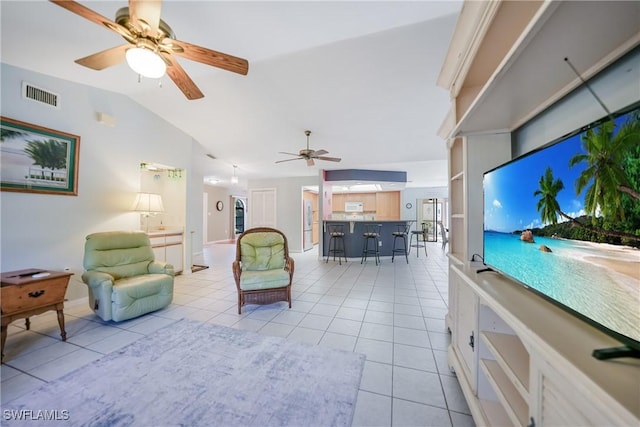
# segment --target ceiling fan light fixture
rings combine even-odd
[[[166,64],[160,56],[156,52],[144,47],[132,47],[126,51],[126,60],[131,69],[132,69],[137,73],[148,78],[161,78],[166,72]]]

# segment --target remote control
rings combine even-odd
[[[41,273],[37,273],[32,275],[31,277],[34,278],[39,278],[48,276],[52,273],[47,272],[43,272]]]

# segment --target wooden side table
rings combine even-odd
[[[51,271],[40,269],[27,269],[1,273],[1,293],[0,297],[1,315],[1,345],[2,357],[6,340],[8,324],[18,319],[25,318],[26,329],[30,328],[29,317],[51,310],[56,310],[62,341],[66,341],[66,332],[64,326],[64,316],[63,311],[64,299],[69,280],[72,273]]]

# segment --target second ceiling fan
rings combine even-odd
[[[307,140],[306,149],[300,150],[298,154],[286,152],[280,152],[280,154],[285,154],[289,155],[296,156],[295,158],[276,161],[275,163],[279,163],[296,160],[305,159],[308,166],[314,166],[314,159],[328,161],[336,162],[340,162],[342,158],[323,156],[329,152],[327,150],[321,149],[317,151],[309,148],[309,138],[311,131],[306,129],[305,134],[307,136]]]
[[[205,97],[178,62],[175,57],[180,57],[243,75],[248,74],[248,61],[244,59],[178,40],[169,25],[160,19],[161,9],[161,1],[151,1],[129,0],[129,6],[118,10],[114,21],[105,17],[75,1],[67,0],[49,0],[53,3],[97,24],[102,25],[123,37],[129,43],[105,50],[77,60],[76,63],[95,70],[101,70],[120,63],[126,59],[133,70],[146,77],[159,78],[166,72],[171,79],[189,100]],[[146,68],[150,65],[157,68]]]

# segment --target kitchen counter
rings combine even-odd
[[[364,240],[363,235],[366,225],[377,224],[382,244],[379,248],[380,256],[391,256],[393,247],[394,239],[392,233],[399,230],[408,222],[414,223],[416,220],[325,220],[323,223],[323,256],[327,256],[330,236],[328,231],[331,224],[343,224],[345,250],[347,258],[360,258],[362,255]],[[397,242],[399,248],[401,240]],[[407,238],[409,240],[410,234]]]

